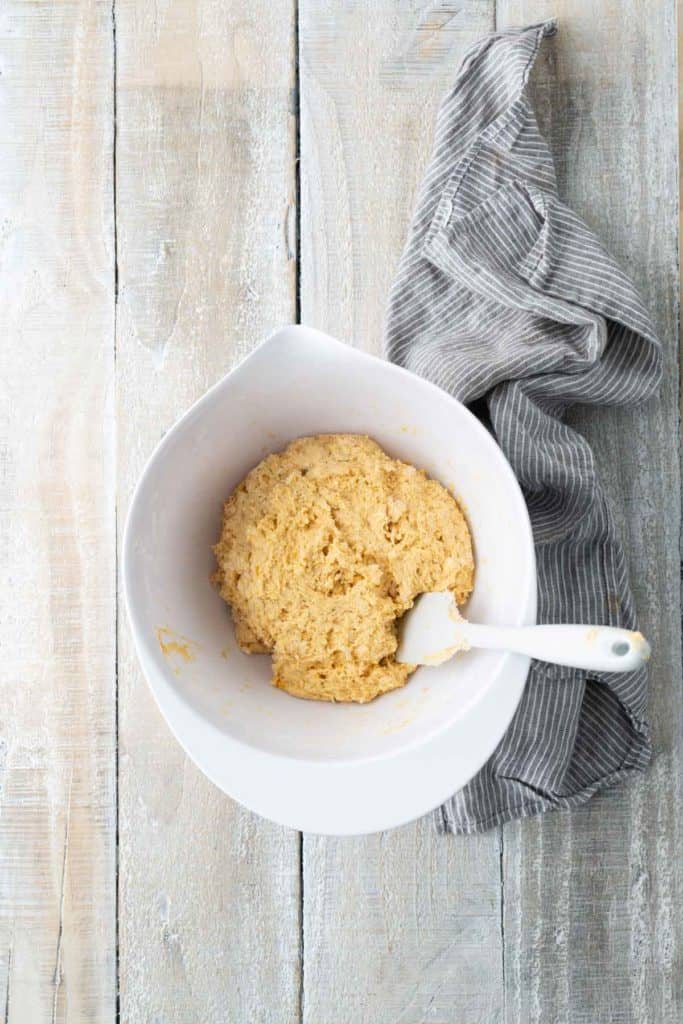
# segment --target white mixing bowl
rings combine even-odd
[[[211,547],[219,535],[222,503],[245,474],[269,452],[279,450],[297,436],[337,432],[369,434],[389,453],[421,468],[454,490],[468,518],[475,544],[476,583],[466,614],[474,621],[515,625],[535,622],[536,591],[534,550],[527,510],[514,475],[491,435],[465,408],[440,389],[403,370],[307,328],[292,326],[279,331],[194,405],[166,435],[144,470],[130,508],[123,545],[123,582],[132,630],[145,676],[170,727],[191,758],[216,785],[256,813],[300,830],[331,834],[357,834],[390,828],[425,814],[466,783],[493,752],[518,706],[528,670],[528,659],[503,653],[471,651],[440,667],[418,669],[406,687],[361,706],[298,700],[270,685],[270,657],[244,654],[236,647],[229,611],[209,582],[214,565]]]

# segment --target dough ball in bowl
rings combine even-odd
[[[321,700],[365,702],[405,684],[414,667],[396,662],[397,622],[421,592],[451,590],[460,604],[471,594],[474,568],[471,539],[466,521],[454,497],[439,483],[411,465],[390,457],[368,436],[337,434],[299,438],[281,452],[268,456],[240,483],[224,506],[221,538],[214,548],[219,567],[214,577],[224,599],[232,606],[237,640],[244,652],[273,652],[273,684],[295,696]]]

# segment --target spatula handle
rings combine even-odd
[[[647,661],[650,655],[649,644],[640,633],[613,627],[577,625],[543,625],[513,628],[502,628],[468,623],[463,632],[472,646],[500,650],[508,650],[551,663],[602,672],[626,672],[638,669]]]

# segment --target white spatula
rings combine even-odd
[[[450,592],[424,594],[417,598],[414,606],[403,618],[399,632],[399,644],[396,657],[399,662],[417,665],[439,665],[458,651],[476,648],[510,651],[555,664],[603,672],[630,672],[642,666],[650,657],[650,647],[642,634],[615,627],[580,625],[542,625],[523,627],[503,627],[471,624],[461,616]]]

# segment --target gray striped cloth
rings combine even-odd
[[[660,377],[660,348],[649,317],[632,284],[590,230],[558,197],[553,162],[527,96],[526,83],[543,38],[556,30],[552,22],[491,35],[470,49],[438,115],[435,145],[390,299],[385,346],[389,358],[436,383],[464,403],[477,403],[518,477],[530,511],[538,559],[539,622],[598,623],[634,627],[635,619],[624,555],[588,443],[562,419],[571,404],[629,404],[652,396]],[[504,739],[482,771],[440,810],[437,824],[444,832],[473,833],[517,817],[579,805],[599,790],[647,766],[651,753],[646,716],[647,678],[645,671],[621,675],[594,674],[533,662],[522,702]]]

